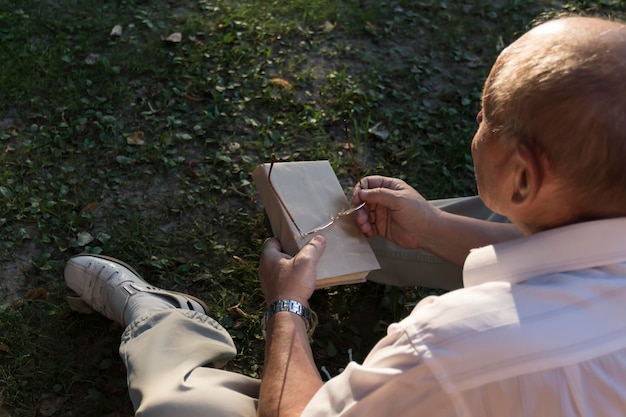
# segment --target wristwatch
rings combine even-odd
[[[314,331],[318,321],[316,313],[297,301],[289,299],[281,299],[274,302],[268,306],[262,319],[262,328],[264,338],[268,320],[277,312],[287,311],[299,315],[305,322],[307,333],[310,338]]]

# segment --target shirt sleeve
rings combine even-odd
[[[424,362],[419,353],[411,343],[400,322],[389,327],[387,336],[376,345],[361,365],[353,362],[348,365],[343,373],[327,382],[313,397],[302,414],[303,417],[340,417],[357,416],[361,417],[374,416],[378,417],[387,415],[396,417],[410,416],[446,417],[455,415],[453,405],[428,366]]]

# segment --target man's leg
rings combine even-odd
[[[126,326],[120,347],[120,354],[127,368],[129,392],[138,416],[181,417],[204,415],[213,416],[255,416],[260,381],[243,375],[218,369],[237,354],[229,333],[214,320],[206,315],[208,308],[202,301],[189,295],[166,291],[148,284],[131,267],[116,259],[101,256],[81,255],[70,259],[65,268],[65,279],[68,286],[80,295],[82,300],[93,309],[113,320]]]
[[[249,417],[255,416],[260,381],[237,373],[217,369],[236,355],[236,349],[228,332],[209,316],[196,312],[173,309],[159,312],[135,321],[127,327],[122,337],[120,353],[127,369],[129,391],[137,416],[184,417],[200,416]]]
[[[371,246],[381,266],[380,270],[369,272],[367,279],[375,282],[402,287],[409,286],[418,286],[451,290],[463,287],[462,276],[462,267],[450,263],[424,250],[416,250],[404,249],[381,237],[370,238]],[[487,208],[477,196],[429,201],[430,203],[447,212],[494,222],[509,222],[506,218],[493,212]]]

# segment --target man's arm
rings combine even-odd
[[[315,365],[310,345],[305,322],[301,316],[288,311],[282,311],[274,314],[267,320],[264,370],[260,390],[258,412],[259,417],[284,417],[299,416],[314,394],[322,385],[322,381]],[[326,246],[325,238],[317,235],[293,257],[282,253],[279,241],[273,238],[266,241],[262,250],[259,272],[262,289],[268,306],[278,300],[295,300],[305,307],[316,286],[316,265]]]
[[[273,315],[268,322],[266,334],[265,365],[260,391],[258,413],[259,417],[282,417],[299,416],[306,405],[323,383],[314,362],[304,321],[301,317],[289,312],[280,312]]]
[[[498,243],[523,236],[521,231],[514,225],[509,223],[497,223],[439,211],[431,227],[432,232],[428,235],[428,239],[422,239],[422,248],[445,260],[462,266],[471,249]]]
[[[364,209],[357,212],[357,222],[365,236],[381,236],[404,248],[411,249],[424,249],[446,260],[462,266],[471,249],[523,236],[521,232],[513,224],[495,223],[444,212],[428,202],[418,192],[403,181],[398,179],[378,176],[371,176],[363,179],[355,188],[352,201],[355,205],[366,202]]]

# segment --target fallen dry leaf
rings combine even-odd
[[[328,21],[327,21],[319,28],[325,33],[330,33],[337,27],[337,23],[332,23]]]
[[[118,37],[122,35],[123,29],[121,25],[115,25],[112,29],[110,35],[111,36]]]
[[[187,259],[181,256],[179,257],[174,257],[173,260],[175,264],[179,265],[183,265],[187,263]]]
[[[284,79],[280,78],[274,78],[269,80],[270,84],[279,86],[289,90],[293,88],[293,85],[288,81]]]
[[[41,287],[37,287],[30,290],[25,294],[24,298],[30,300],[43,299],[47,297],[48,296],[48,292],[45,288]]]
[[[226,150],[230,153],[236,152],[240,150],[241,148],[241,144],[237,142],[229,142],[226,146]]]
[[[85,58],[84,62],[88,65],[94,65],[100,60],[100,56],[99,54],[91,53]]]
[[[175,32],[164,38],[165,41],[173,43],[180,43],[182,40],[182,34],[178,32]]]
[[[79,246],[85,246],[94,241],[95,240],[93,236],[88,232],[84,231],[82,231],[77,234],[77,242]]]
[[[368,21],[365,22],[366,27],[375,32],[378,32],[380,30],[377,26],[372,23]]]
[[[0,343],[0,352],[10,352],[10,350],[9,346],[3,343]]]
[[[183,92],[182,95],[184,98],[189,100],[192,101],[198,102],[203,101],[203,99],[195,97],[189,94],[190,93]]]
[[[91,212],[98,208],[99,207],[99,203],[97,202],[93,202],[89,204],[82,209],[83,212]]]
[[[369,133],[383,140],[385,140],[389,137],[390,133],[389,132],[381,122],[380,122],[378,123],[377,123],[369,129],[368,130]]]
[[[192,279],[192,282],[207,281],[211,280],[212,277],[211,274],[207,273],[196,274]]]
[[[128,144],[134,146],[141,146],[145,144],[144,133],[143,131],[137,131],[130,133],[126,133],[122,134],[126,137],[127,143]]]

